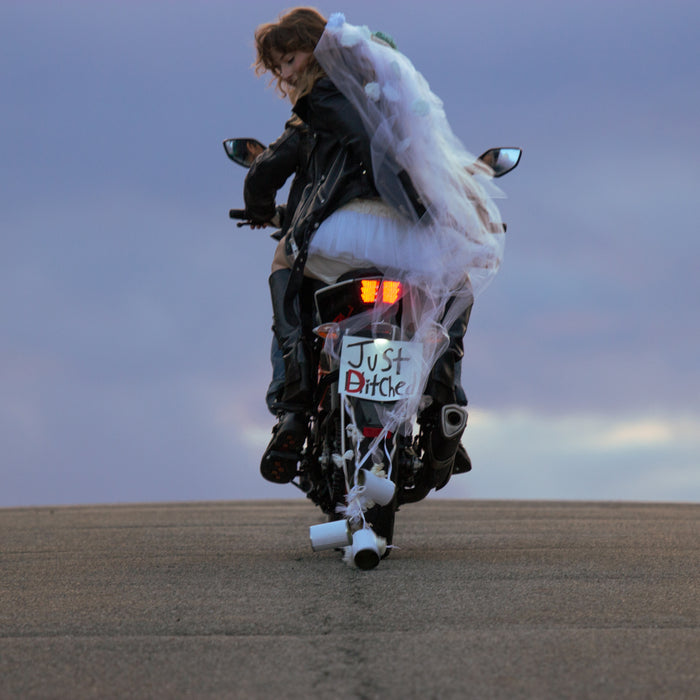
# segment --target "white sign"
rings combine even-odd
[[[365,338],[345,335],[343,339],[340,362],[339,392],[343,394],[367,400],[385,402],[398,400],[413,396],[421,390],[422,343]]]

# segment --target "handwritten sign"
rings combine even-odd
[[[384,402],[395,401],[413,396],[421,390],[422,343],[381,339],[371,339],[353,336],[344,336],[340,361],[339,392],[343,394],[367,400]]]

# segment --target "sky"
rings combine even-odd
[[[277,2],[152,0],[0,0],[0,507],[98,503],[303,498],[293,487],[265,483],[257,470],[274,421],[265,408],[271,316],[267,280],[274,244],[265,232],[236,228],[227,217],[228,208],[241,206],[244,170],[227,160],[220,142],[235,135],[270,142],[280,134],[291,107],[252,71],[254,29],[290,6]],[[692,0],[558,0],[426,1],[354,0],[345,6],[323,0],[314,5],[327,15],[342,10],[350,22],[390,33],[442,100],[453,130],[473,154],[492,146],[520,146],[525,151],[519,168],[499,182],[508,197],[499,204],[508,228],[504,267],[475,305],[465,343],[463,378],[471,413],[464,441],[475,467],[432,498],[700,501],[700,237],[698,153],[700,149],[700,4]]]

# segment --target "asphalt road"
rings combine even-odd
[[[171,504],[0,510],[0,698],[425,698],[700,698],[700,505],[466,501],[429,501],[403,508],[398,515],[394,552],[376,569],[365,573],[342,564],[336,552],[312,553],[308,541],[308,526],[321,521],[313,507],[302,501]]]

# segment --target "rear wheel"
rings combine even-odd
[[[374,505],[365,512],[365,519],[367,523],[371,525],[376,535],[386,540],[387,548],[382,558],[388,557],[391,550],[389,547],[393,541],[393,536],[396,510],[398,509],[398,490],[397,488],[390,502],[385,505]],[[386,445],[386,451],[389,453],[393,452],[393,441],[396,437],[389,437],[390,443]],[[369,448],[371,441],[368,438],[363,446],[365,450]],[[395,475],[398,468],[398,460],[393,466]],[[390,467],[384,464],[383,469],[390,473]],[[395,483],[397,479],[392,479]]]
[[[387,549],[381,558],[386,558],[391,551],[389,547],[393,541],[393,535],[396,507],[396,498],[394,498],[391,503],[385,506],[380,506],[376,505],[365,512],[365,519],[367,523],[371,524],[376,535],[386,539]]]

